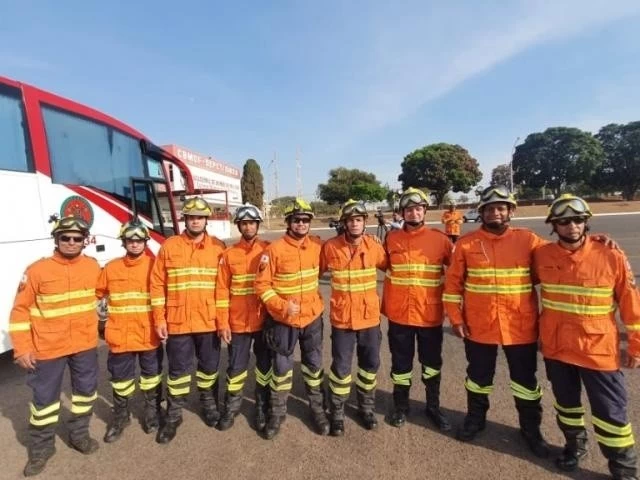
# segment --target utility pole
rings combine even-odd
[[[273,165],[274,169],[273,173],[274,175],[274,198],[279,198],[279,184],[278,171],[277,156],[276,152],[274,152],[274,156],[272,161],[271,164]]]
[[[516,145],[520,139],[519,135],[515,140],[512,148],[511,157],[509,164],[510,186],[510,190],[513,194],[514,190],[513,167],[513,161],[515,153],[516,147]]]
[[[297,147],[296,152],[296,177],[297,197],[302,199],[303,195],[302,174],[301,168],[301,164],[299,150]]]

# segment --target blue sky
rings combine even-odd
[[[486,185],[492,168],[508,161],[515,139],[557,124],[597,131],[602,125],[640,120],[640,2],[636,0],[607,0],[401,1],[397,2],[354,0],[314,2],[306,1],[114,1],[109,2],[4,0],[0,22],[0,74],[24,81],[103,110],[147,134],[157,144],[177,143],[241,167],[248,157],[260,162],[272,195],[274,187],[271,159],[277,151],[280,195],[296,193],[295,154],[300,149],[304,197],[313,198],[318,183],[327,181],[329,168],[342,166],[370,171],[396,189],[402,157],[419,147],[441,141],[461,144],[480,162]]]

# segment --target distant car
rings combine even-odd
[[[463,219],[465,223],[468,222],[480,222],[481,220],[480,214],[479,214],[477,210],[473,209],[468,211],[463,215]]]

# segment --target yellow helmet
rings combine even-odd
[[[295,201],[288,205],[284,210],[285,220],[294,215],[302,215],[302,214],[310,216],[312,218],[315,216],[312,208],[310,204],[304,200],[300,198],[296,198]]]
[[[497,186],[490,186],[484,189],[480,195],[480,201],[477,208],[480,211],[485,206],[492,203],[497,203],[499,202],[506,203],[515,207],[518,205],[513,194],[508,190],[506,186],[499,185]]]
[[[58,234],[64,232],[71,232],[73,231],[81,233],[85,238],[89,233],[89,225],[81,218],[73,216],[67,216],[55,221],[54,226],[50,234],[55,237]]]
[[[549,223],[562,218],[574,218],[578,217],[583,218],[589,218],[593,215],[587,202],[583,199],[572,194],[563,194],[560,197],[553,201],[549,208],[547,217],[544,223]]]
[[[210,217],[212,213],[212,210],[208,202],[201,197],[194,197],[185,201],[182,208],[182,214],[185,216],[199,216]]]
[[[124,241],[125,239],[136,240],[149,240],[150,236],[149,231],[145,225],[141,223],[138,219],[134,219],[125,223],[121,226],[118,239],[119,238]]]
[[[368,213],[365,205],[363,202],[350,199],[344,203],[341,209],[340,221],[345,221],[348,217],[362,216],[366,218],[368,217]]]
[[[427,196],[423,191],[413,187],[409,187],[404,191],[400,197],[399,202],[399,208],[402,210],[407,207],[411,205],[422,205],[426,208],[429,204],[429,200]]]

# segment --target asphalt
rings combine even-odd
[[[544,479],[567,478],[591,480],[608,478],[606,461],[599,452],[587,417],[590,435],[589,453],[576,473],[566,474],[557,471],[551,459],[541,460],[529,453],[519,435],[516,413],[508,386],[508,378],[504,356],[500,354],[486,430],[471,444],[460,443],[450,434],[442,434],[428,424],[424,414],[424,389],[419,380],[419,365],[415,365],[411,401],[411,411],[407,425],[397,430],[383,420],[391,405],[390,359],[386,337],[386,322],[382,320],[383,342],[376,410],[381,425],[376,431],[366,431],[358,425],[355,415],[355,391],[347,408],[346,434],[343,438],[321,437],[312,432],[298,362],[294,374],[294,388],[288,404],[289,414],[279,436],[270,442],[263,439],[251,427],[253,374],[248,379],[242,411],[231,431],[222,432],[206,427],[198,416],[197,394],[193,391],[184,421],[174,442],[164,446],[156,444],[153,436],[144,434],[138,421],[142,405],[138,397],[133,402],[134,419],[120,440],[113,444],[101,443],[99,451],[87,457],[68,447],[66,421],[70,416],[70,391],[68,374],[64,381],[62,421],[57,428],[57,452],[40,477],[46,479],[170,479],[174,478],[287,479],[399,478],[404,479]],[[30,393],[24,373],[12,363],[10,354],[0,357],[0,479],[21,478],[21,471],[27,459],[26,448]],[[445,337],[441,404],[455,426],[462,422],[466,406],[463,383],[466,365],[462,343],[447,330]],[[640,215],[598,217],[593,219],[593,232],[607,232],[625,251],[636,273],[640,272]],[[106,347],[100,346],[101,379],[90,434],[101,440],[109,417],[110,391],[106,369]],[[540,361],[539,379],[544,390],[544,410],[543,430],[556,455],[560,452],[563,440],[554,419],[552,393]],[[640,371],[625,372],[629,396],[629,415],[637,430],[640,420]],[[514,221],[515,226],[526,226],[549,238],[549,230],[540,219]],[[330,329],[325,321],[324,368],[330,365]],[[321,288],[325,301],[329,298],[328,286],[323,281]],[[318,234],[327,239],[333,233],[321,229]],[[221,373],[227,364],[225,349],[221,363]],[[276,238],[282,233],[268,233],[267,237]],[[478,226],[464,225],[465,231]]]

